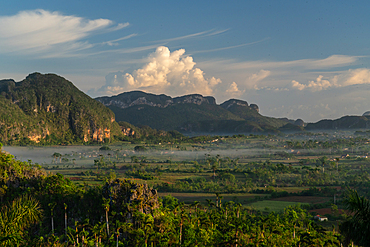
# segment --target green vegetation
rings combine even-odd
[[[370,224],[369,220],[370,214],[370,202],[367,198],[358,195],[357,191],[353,190],[347,190],[347,196],[344,201],[345,206],[347,210],[349,210],[352,214],[348,216],[348,218],[341,224],[340,229],[345,237],[345,243],[349,244],[351,240],[356,244],[362,246],[366,246],[370,241],[370,227],[369,229]]]
[[[6,80],[0,81],[0,105],[1,109],[0,120],[0,139],[3,143],[11,145],[29,145],[38,143],[40,145],[88,143],[99,142],[109,142],[116,138],[123,138],[118,125],[114,120],[114,114],[100,103],[94,100],[79,90],[70,82],[63,78],[53,74],[49,74],[43,75],[35,72],[22,81],[17,83],[11,80]]]
[[[320,120],[319,122],[315,123],[311,123],[307,124],[306,129],[309,130],[316,130],[314,129],[320,130],[333,129],[331,130],[338,129],[368,129],[369,127],[369,118],[365,116],[345,116],[338,119],[332,120]]]
[[[30,152],[36,153],[36,149],[29,145],[76,144],[99,144],[95,146],[75,146],[64,152],[62,148],[46,152],[46,159],[38,163],[20,161],[5,152],[0,152],[0,241],[2,246],[141,246],[332,246],[356,244],[366,246],[368,242],[369,211],[370,161],[369,157],[370,149],[369,131],[323,133],[301,132],[283,135],[282,130],[302,130],[301,126],[292,124],[292,120],[268,118],[259,115],[257,106],[250,106],[244,101],[231,100],[216,106],[214,98],[191,95],[172,99],[164,95],[158,96],[137,92],[130,102],[139,102],[126,107],[124,120],[139,118],[150,126],[135,126],[127,122],[116,123],[112,111],[82,93],[69,82],[59,76],[34,73],[18,84],[11,80],[0,81],[0,140],[9,145],[27,145]],[[221,135],[185,136],[179,132],[216,132],[220,130],[237,134],[229,136]],[[342,118],[340,127],[347,125],[358,118]],[[314,215],[327,216],[328,221],[314,221]],[[244,132],[271,133],[266,135],[242,134]],[[153,125],[158,128],[178,129],[169,131],[152,129]],[[366,124],[367,118],[361,118],[361,124]],[[335,121],[325,124],[339,124]]]
[[[137,126],[146,125],[152,128],[170,131],[175,130],[185,133],[253,133],[257,132],[266,133],[277,133],[281,130],[288,131],[302,131],[301,127],[279,119],[266,117],[260,115],[255,107],[249,106],[247,102],[239,100],[230,100],[220,105],[216,105],[214,97],[204,97],[200,95],[188,95],[174,98],[164,95],[155,95],[137,91],[133,91],[110,97],[100,97],[96,99],[104,104],[114,112],[118,121],[125,121]]]
[[[15,237],[31,243],[63,245],[84,241],[86,246],[94,246],[101,238],[101,246],[119,245],[124,246],[134,243],[139,246],[151,245],[174,246],[180,245],[216,246],[220,244],[227,245],[256,246],[260,244],[286,246],[337,246],[341,243],[346,246],[352,243],[366,246],[364,236],[357,236],[353,230],[364,232],[368,223],[358,217],[366,216],[368,189],[370,183],[368,154],[370,150],[369,140],[362,136],[353,137],[353,133],[300,133],[281,136],[247,135],[186,137],[177,133],[167,142],[156,143],[163,137],[156,131],[146,127],[146,132],[135,140],[94,147],[85,147],[88,152],[74,150],[70,153],[53,151],[48,154],[49,163],[43,163],[42,167],[53,173],[48,174],[30,161],[24,163],[14,160],[12,156],[3,154],[4,163],[10,163],[2,174],[1,194],[4,205],[8,205],[21,196],[32,194],[33,198],[39,202],[43,217],[36,225],[27,226],[28,232],[39,237],[24,235]],[[315,221],[313,216],[327,217],[328,221]],[[358,192],[346,192],[348,187]],[[65,213],[69,217],[65,225]],[[364,205],[358,210],[358,205]]]
[[[29,163],[24,163],[14,160],[12,156],[0,152],[1,181],[3,200],[12,206],[2,206],[0,214],[0,240],[2,246],[26,245],[31,246],[70,246],[74,245],[93,246],[217,246],[237,245],[244,246],[272,245],[283,246],[339,246],[341,236],[333,231],[328,231],[313,222],[304,210],[298,207],[288,207],[281,214],[273,213],[266,214],[250,210],[232,202],[221,202],[221,196],[217,194],[216,203],[211,202],[207,205],[202,205],[197,202],[187,205],[181,204],[174,198],[168,196],[164,198],[162,204],[158,198],[157,192],[146,185],[141,185],[125,180],[119,180],[111,176],[103,186],[75,185],[61,175],[44,175],[38,167]],[[14,168],[18,175],[10,171]]]
[[[260,201],[250,204],[253,209],[263,211],[270,212],[283,212],[285,208],[296,205],[309,206],[309,204],[300,204],[295,202],[281,201],[263,200],[265,201]]]

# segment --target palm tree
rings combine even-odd
[[[78,228],[79,222],[77,221],[75,221],[75,226],[76,240],[77,245],[79,245],[79,241]]]
[[[99,223],[93,226],[91,230],[94,235],[95,241],[95,246],[97,247],[99,246],[99,242],[101,242],[101,236],[104,231],[105,225],[104,227],[104,223],[100,222]]]
[[[40,207],[39,202],[31,196],[26,195],[18,198],[13,201],[10,205],[2,207],[0,213],[0,240],[1,246],[12,246],[17,245],[21,243],[23,239],[22,237],[25,229],[29,227],[40,220],[42,216],[42,211]]]
[[[340,231],[346,238],[347,244],[351,240],[357,245],[363,246],[367,246],[370,242],[370,201],[363,196],[359,196],[356,190],[348,189],[346,197],[343,202],[347,210],[348,210],[353,214],[350,216],[340,226]]]
[[[117,220],[116,221],[116,245],[117,247],[119,246],[119,242],[120,230],[122,228],[124,228],[126,223],[123,223]]]
[[[56,205],[56,204],[54,201],[53,203],[49,203],[48,206],[50,207],[51,213],[51,222],[52,230],[52,234],[54,234],[54,216],[53,211]]]
[[[68,204],[64,203],[65,215],[65,233],[67,236],[67,205]]]
[[[188,218],[187,214],[182,210],[180,216],[179,214],[180,220],[180,225],[179,240],[179,244],[181,247],[183,239],[183,237],[182,239],[183,233],[182,231],[183,229],[184,220],[187,220]]]
[[[335,158],[337,167],[338,180],[339,178],[339,168],[338,170],[339,166],[339,161],[340,159],[339,158]]]
[[[109,238],[109,222],[108,218],[109,206],[110,208],[109,201],[111,200],[103,198],[104,203],[103,204],[104,210],[105,208],[106,216],[106,221],[107,235]]]
[[[61,163],[62,155],[62,154],[56,152],[51,156],[54,158],[53,162],[56,163],[58,158],[59,158],[59,163]]]

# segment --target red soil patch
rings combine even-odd
[[[284,201],[293,202],[308,203],[315,204],[320,203],[324,203],[330,200],[330,198],[328,197],[307,196],[290,196],[288,197],[284,197],[272,199],[272,200],[277,201]]]

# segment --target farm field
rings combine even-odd
[[[284,211],[285,208],[289,206],[294,206],[299,205],[303,206],[307,206],[310,204],[304,203],[295,202],[287,201],[280,201],[266,200],[262,200],[264,201],[260,201],[249,204],[248,206],[255,210],[258,210],[266,212],[280,212]]]
[[[272,199],[272,201],[283,201],[288,202],[305,203],[314,204],[321,203],[325,203],[331,200],[332,198],[327,197],[309,196],[291,196],[287,197],[284,197]]]
[[[181,202],[183,202],[187,204],[189,204],[195,201],[198,201],[204,204],[206,204],[208,198],[208,200],[216,201],[217,198],[215,194],[211,193],[176,193],[162,192],[158,192],[161,197],[170,195],[176,198]],[[257,197],[267,197],[270,195],[268,194],[254,194],[248,193],[244,194],[240,193],[236,193],[234,194],[221,194],[219,195],[223,197],[222,201],[231,201],[238,202],[244,205],[248,205],[247,204],[250,199],[254,199]]]

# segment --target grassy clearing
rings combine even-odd
[[[286,191],[290,193],[296,192],[300,192],[304,190],[307,190],[311,187],[305,186],[307,187],[281,187],[277,190],[281,191],[279,190],[284,191]]]
[[[213,193],[178,193],[162,192],[158,192],[159,196],[163,197],[169,195],[175,197],[181,202],[187,203],[191,203],[195,201],[198,201],[204,204],[207,202],[207,199],[215,202],[217,196]],[[271,196],[268,194],[257,194],[241,193],[237,193],[235,194],[220,194],[223,198],[222,197],[222,201],[226,202],[227,201],[231,201],[238,202],[243,204],[247,204],[249,200],[256,198],[254,197],[259,197],[264,198],[262,197]]]
[[[291,196],[287,197],[284,197],[272,199],[272,200],[277,201],[283,201],[301,203],[309,203],[311,204],[324,203],[329,201],[333,198],[329,197],[310,196]]]
[[[273,212],[271,211],[278,212],[282,212],[286,207],[300,204],[301,205],[305,205],[303,204],[309,205],[306,203],[291,202],[285,201],[278,201],[266,200],[262,200],[264,201],[260,201],[249,204],[247,205],[253,207],[254,209],[269,212]]]

